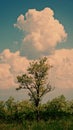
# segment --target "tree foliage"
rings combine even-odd
[[[34,104],[34,105],[36,108],[38,115],[37,113],[37,118],[39,117],[38,114],[39,114],[38,111],[39,113],[38,107],[43,96],[49,92],[53,90],[53,88],[48,81],[48,72],[49,70],[52,66],[47,63],[47,59],[45,56],[44,58],[31,62],[30,65],[27,70],[27,73],[24,74],[20,76],[17,76],[17,79],[19,84],[19,88],[18,88],[15,90],[26,89],[30,91],[28,93],[30,97],[31,102],[32,100]]]
[[[48,78],[48,70],[53,66],[49,65],[48,66],[47,59],[46,57],[43,58],[36,61],[31,62],[30,65],[27,70],[28,73],[27,74],[23,74],[23,75],[17,77],[18,82],[20,85],[18,86],[20,87],[15,90],[25,89],[29,90],[29,93],[28,93],[30,97],[30,100],[33,101],[34,105],[37,107],[38,107],[41,100],[44,95],[52,90],[53,90],[53,89],[49,82],[47,82]]]
[[[25,123],[26,119],[28,121],[35,121],[36,119],[36,114],[38,113],[36,113],[34,105],[29,101],[25,100],[21,101],[15,101],[14,98],[10,97],[7,101],[0,101],[0,121],[2,122],[6,121],[4,122],[11,122],[9,123],[17,122],[21,122],[22,124],[23,120]],[[65,117],[67,118],[72,117],[73,120],[73,100],[68,101],[63,95],[60,96],[51,100],[44,104],[40,104],[39,107],[39,111],[40,115],[39,113],[40,120],[58,119],[62,119],[61,118],[63,119]]]

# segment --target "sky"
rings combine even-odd
[[[49,74],[49,78],[52,85],[55,86],[55,90],[46,96],[44,98],[45,101],[51,98],[59,95],[64,94],[66,98],[71,99],[73,99],[73,47],[73,15],[72,17],[73,9],[73,0],[21,0],[0,0],[0,100],[4,100],[10,97],[8,96],[12,96],[16,99],[22,99],[27,97],[27,92],[19,91],[21,92],[16,92],[15,88],[18,86],[16,79],[17,75],[27,72],[26,71],[30,61],[36,59],[37,59],[43,56],[47,56],[48,57],[48,61],[54,66],[52,70],[50,70]]]

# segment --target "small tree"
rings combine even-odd
[[[18,89],[17,87],[16,90],[25,89],[29,90],[28,94],[29,94],[31,102],[32,100],[36,109],[37,115],[37,122],[39,119],[39,107],[38,109],[41,100],[43,96],[52,90],[53,90],[52,86],[48,83],[50,82],[47,82],[48,78],[48,70],[53,66],[49,65],[48,66],[47,59],[46,57],[43,58],[36,61],[31,62],[30,65],[27,70],[28,73],[26,74],[21,75],[23,76],[17,76],[18,83],[20,84]]]

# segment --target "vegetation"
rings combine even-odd
[[[53,99],[54,100],[48,101],[48,102],[44,104],[40,104],[39,107],[40,117],[40,121],[38,122],[36,122],[36,113],[35,109],[33,105],[30,101],[15,101],[14,98],[10,97],[7,101],[3,102],[5,101],[0,101],[0,129],[5,130],[22,130],[20,129],[25,130],[73,130],[73,100],[70,101],[66,100],[64,96],[62,95],[58,97]]]
[[[16,89],[18,90],[23,89],[27,89],[29,94],[30,100],[15,101],[13,97],[11,97],[6,101],[0,101],[0,129],[3,130],[73,130],[73,100],[69,101],[62,95],[51,100],[44,104],[41,103],[41,101],[44,95],[49,92],[53,90],[52,86],[48,83],[48,73],[49,69],[53,66],[48,66],[46,57],[42,59],[40,59],[37,61],[32,62],[27,70],[27,74],[23,74],[23,75],[17,77],[18,81],[18,83],[21,85]],[[36,120],[37,118],[37,122]]]
[[[52,66],[47,63],[47,58],[45,57],[36,61],[31,62],[30,65],[27,70],[27,73],[17,77],[18,82],[19,84],[19,88],[18,88],[15,90],[25,89],[29,90],[29,94],[28,92],[31,101],[33,102],[36,112],[36,118],[38,122],[39,120],[39,108],[40,102],[43,96],[49,92],[53,90],[53,88],[48,81],[48,72],[49,70]]]

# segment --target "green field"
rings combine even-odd
[[[22,123],[12,123],[8,124],[10,123],[5,123],[1,122],[0,125],[0,130],[73,130],[73,118],[68,118],[70,119],[64,118],[66,119],[57,120],[56,118],[56,120],[42,121],[41,121],[37,123],[36,121],[31,121],[33,122],[29,121],[31,122],[27,121],[25,121],[21,124]]]

